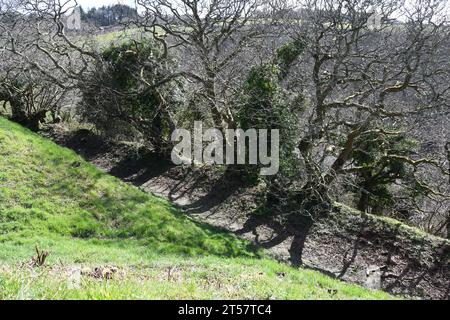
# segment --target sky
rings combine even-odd
[[[78,4],[84,8],[84,9],[88,9],[94,7],[100,7],[106,5],[112,5],[120,3],[120,4],[124,4],[128,5],[132,7],[135,7],[135,0],[76,0]],[[449,14],[450,16],[450,5],[447,5],[445,10],[448,16]],[[416,2],[419,0],[406,0],[406,3],[412,2]],[[407,4],[404,5],[407,6]]]
[[[78,4],[84,8],[85,9],[91,8],[94,7],[100,7],[106,5],[112,5],[120,3],[121,4],[126,4],[131,6],[134,7],[135,1],[133,0],[77,0]]]

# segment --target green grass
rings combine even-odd
[[[58,265],[53,267],[41,268],[37,271],[24,268],[12,271],[5,269],[0,275],[0,298],[45,299],[204,299],[369,299],[385,299],[389,296],[380,292],[369,292],[357,286],[345,284],[313,271],[299,271],[270,260],[255,260],[243,258],[197,257],[199,258],[182,259],[178,257],[161,257],[144,263],[120,266],[116,276],[109,280],[99,279],[83,275],[78,288],[70,288],[69,269]]]
[[[125,298],[148,299],[183,299],[237,298],[280,299],[387,299],[389,295],[334,280],[316,272],[295,269],[267,258],[250,244],[218,229],[193,221],[166,201],[146,193],[96,169],[71,151],[60,147],[0,117],[0,299],[120,299]],[[70,286],[70,269],[103,267],[112,265],[119,270],[111,279],[99,278],[83,274],[77,287]],[[37,268],[28,265],[36,245],[50,253],[45,266]]]

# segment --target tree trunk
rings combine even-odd
[[[367,212],[369,207],[369,199],[370,197],[368,192],[364,190],[363,190],[360,197],[359,201],[357,205],[357,209],[363,212]]]

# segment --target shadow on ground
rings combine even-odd
[[[225,171],[214,171],[197,168],[175,167],[168,161],[152,153],[137,153],[124,146],[103,141],[85,129],[62,139],[54,139],[59,143],[74,150],[89,161],[113,175],[145,190],[167,198],[172,201],[198,220],[233,232],[238,235],[251,241],[259,247],[264,248],[277,259],[288,262],[294,266],[300,266],[320,271],[330,276],[347,281],[364,285],[373,274],[379,274],[379,286],[384,290],[391,293],[437,299],[448,299],[450,290],[449,256],[450,251],[448,242],[431,241],[430,238],[416,239],[400,230],[399,225],[395,228],[386,229],[377,225],[374,220],[363,214],[344,214],[338,210],[328,214],[326,218],[315,220],[300,214],[284,215],[282,219],[269,207],[265,209],[270,214],[260,214],[261,198],[259,191],[244,185],[239,176]]]

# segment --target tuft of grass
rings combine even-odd
[[[63,148],[7,120],[0,118],[0,299],[235,299],[391,299],[388,294],[343,283],[316,272],[295,269],[266,258],[264,254],[249,243],[223,231],[192,220],[166,201],[144,192],[96,169],[73,152]],[[114,265],[121,271],[120,276],[100,279],[83,275],[76,287],[70,286],[70,269],[100,266]],[[39,268],[31,267],[29,263],[36,245],[50,253],[44,266]]]

